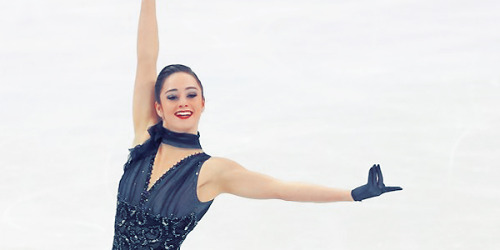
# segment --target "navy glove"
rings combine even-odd
[[[369,171],[368,183],[362,186],[356,188],[351,191],[352,196],[355,201],[359,201],[370,198],[378,196],[386,192],[390,192],[395,191],[402,190],[402,188],[397,186],[391,187],[386,187],[383,182],[383,178],[380,166],[377,164],[371,167]]]

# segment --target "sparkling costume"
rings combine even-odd
[[[202,165],[210,156],[203,152],[187,156],[175,164],[154,183],[148,191],[154,160],[160,144],[164,143],[178,147],[187,148],[196,148],[201,149],[199,142],[199,135],[173,132],[163,127],[161,121],[147,130],[152,137],[142,144],[130,149],[129,157],[124,166],[124,172],[119,184],[117,207],[115,219],[115,233],[113,243],[113,249],[178,249],[186,237],[193,229],[210,207],[213,201],[200,202],[196,194],[198,175]]]

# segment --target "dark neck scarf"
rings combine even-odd
[[[158,123],[148,128],[148,132],[151,138],[142,144],[138,144],[133,148],[129,148],[130,153],[128,161],[125,165],[126,170],[131,163],[144,157],[151,154],[156,154],[156,151],[161,143],[163,143],[177,147],[184,148],[202,149],[199,140],[200,135],[198,131],[197,135],[186,133],[180,133],[169,130],[163,127],[161,120]]]
[[[181,133],[172,131],[162,126],[162,120],[156,124],[148,129],[150,135],[152,140],[157,143],[161,142],[173,146],[183,148],[202,149],[199,139],[200,135],[198,131],[196,135],[188,133]]]

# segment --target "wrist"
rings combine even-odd
[[[354,198],[352,194],[352,190],[351,190],[349,191],[348,192],[348,201],[355,201]]]
[[[368,194],[367,186],[365,185],[364,185],[356,188],[351,191],[351,196],[354,202],[355,201],[361,201],[367,198],[369,198],[367,194]]]

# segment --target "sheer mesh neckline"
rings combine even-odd
[[[144,189],[145,193],[150,193],[157,187],[155,186],[159,186],[163,179],[164,179],[168,176],[183,163],[187,160],[193,157],[198,155],[205,154],[205,152],[198,152],[191,154],[181,159],[176,163],[173,165],[166,171],[155,181],[151,187],[148,186],[151,182],[153,167],[156,156],[156,154],[152,155],[149,163],[147,176]]]

